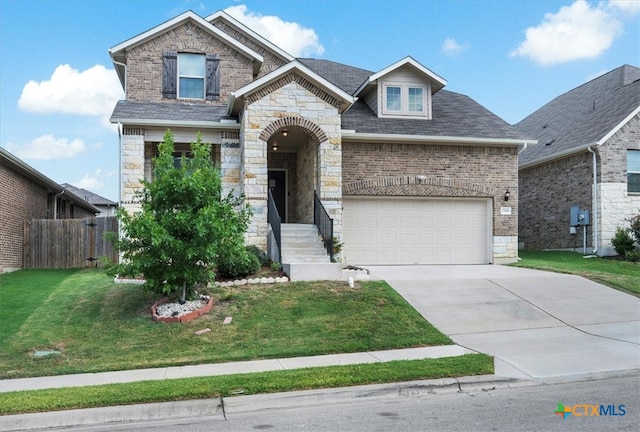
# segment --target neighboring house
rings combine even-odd
[[[189,11],[119,44],[109,50],[126,95],[115,107],[110,121],[119,125],[122,157],[122,205],[132,210],[140,207],[135,198],[142,178],[151,179],[153,158],[167,128],[175,134],[176,156],[186,155],[198,132],[213,146],[213,159],[220,166],[224,190],[242,194],[254,212],[245,240],[266,250],[270,226],[268,222],[268,190],[272,194],[283,223],[313,224],[315,191],[334,222],[334,236],[345,244],[341,259],[352,264],[481,264],[516,260],[518,199],[517,147],[534,141],[465,95],[444,90],[445,80],[409,56],[377,72],[373,72],[325,60],[295,58],[222,11],[203,18]]]
[[[588,252],[600,255],[616,255],[610,241],[618,226],[628,226],[628,219],[640,213],[640,68],[628,65],[624,65],[592,80],[554,99],[524,119],[516,125],[520,130],[538,140],[538,146],[531,146],[521,153],[519,163],[520,204],[519,223],[519,239],[526,249],[583,249],[583,228],[578,229],[576,234],[570,234],[570,207],[577,206],[590,212],[590,224],[587,228]]]
[[[4,149],[0,147],[0,217],[0,273],[16,270],[23,267],[23,240],[24,222],[33,219],[61,219],[93,217],[99,210],[74,194],[67,191],[61,186],[28,165]]]
[[[67,190],[80,197],[100,210],[100,213],[95,216],[97,217],[102,217],[115,216],[118,205],[117,203],[88,190],[76,187],[67,183],[60,184]]]

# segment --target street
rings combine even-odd
[[[107,424],[99,426],[68,429],[77,432],[95,432],[119,430],[133,432],[154,431],[160,429],[164,432],[245,431],[265,430],[284,431],[404,431],[565,431],[569,430],[592,431],[636,431],[640,425],[640,375],[631,372],[628,376],[580,382],[569,382],[489,390],[479,389],[462,393],[454,391],[389,396],[356,398],[341,403],[234,413],[232,398],[227,399],[226,421],[221,413],[208,417],[122,424]],[[571,414],[566,417],[555,413],[560,402]]]

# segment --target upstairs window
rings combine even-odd
[[[400,112],[402,110],[401,95],[401,87],[391,86],[386,87],[386,107],[387,111],[396,111]]]
[[[205,95],[205,56],[198,54],[190,54],[180,53],[178,56],[178,98],[200,99],[204,99]]]
[[[426,97],[426,86],[407,84],[387,84],[383,86],[384,96],[382,114],[394,117],[405,117],[423,118],[428,116],[426,108],[427,104]]]
[[[162,98],[174,99],[179,98],[184,99],[217,100],[220,95],[220,60],[217,54],[178,53],[174,51],[165,51],[162,60],[163,71],[162,80]]]
[[[640,193],[640,150],[627,150],[627,191],[630,192]]]

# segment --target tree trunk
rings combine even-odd
[[[186,280],[183,284],[182,290],[179,303],[181,304],[181,305],[186,303]]]

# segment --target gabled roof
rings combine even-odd
[[[238,31],[245,34],[259,44],[263,46],[287,62],[295,60],[295,58],[288,53],[251,29],[233,17],[223,10],[220,10],[206,17],[205,20],[213,24],[216,20],[224,20],[229,25]]]
[[[516,124],[516,128],[539,140],[539,145],[527,148],[520,156],[519,161],[520,168],[525,167],[584,151],[590,146],[602,144],[607,140],[620,128],[640,112],[640,68],[628,65],[623,65],[580,86],[555,98]]]
[[[121,43],[109,49],[109,53],[113,60],[116,70],[123,85],[125,81],[125,71],[122,63],[126,63],[126,58],[125,51],[151,40],[159,35],[190,21],[199,26],[209,33],[233,47],[238,51],[254,61],[254,71],[256,74],[264,60],[262,56],[239,42],[222,31],[209,22],[193,12],[189,10],[159,25]]]
[[[301,62],[294,60],[286,65],[231,93],[229,98],[228,107],[228,115],[235,115],[241,107],[240,102],[242,98],[275,81],[291,72],[297,73],[339,100],[341,106],[340,111],[343,112],[351,106],[355,100],[355,98],[336,85],[305,66]]]
[[[74,203],[88,210],[93,213],[100,213],[100,210],[93,205],[79,197],[72,192],[66,191],[64,187],[49,178],[3,148],[0,146],[0,165],[7,165],[13,170],[25,176],[46,189],[50,192],[57,194],[65,191],[65,197]]]
[[[441,89],[447,84],[445,80],[418,62],[410,56],[408,56],[368,77],[354,93],[356,97],[368,87],[375,84],[377,80],[385,76],[394,71],[407,66],[424,76],[424,78],[432,83],[432,94],[435,93]]]
[[[81,188],[76,187],[67,183],[63,183],[60,185],[68,191],[82,198],[89,203],[95,206],[109,206],[107,207],[117,206],[117,203],[88,190]]]

